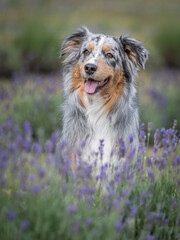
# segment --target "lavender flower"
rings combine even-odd
[[[53,133],[52,134],[50,140],[52,141],[53,145],[56,144],[57,141],[59,136],[59,132],[55,132]]]
[[[143,239],[146,240],[155,240],[156,239],[154,235],[150,235],[145,238]]]
[[[177,201],[173,200],[172,203],[172,208],[176,208],[178,205]]]
[[[86,220],[86,224],[87,226],[91,226],[93,222],[92,218],[87,218]]]
[[[147,170],[149,179],[153,181],[155,178],[154,173],[152,169],[149,169]]]
[[[21,221],[21,228],[25,230],[26,229],[30,226],[30,224],[28,220],[26,219],[25,219]]]
[[[25,139],[24,146],[26,152],[30,152],[31,150],[31,141],[27,139],[26,141]]]
[[[35,142],[33,148],[34,153],[38,155],[41,153],[42,149],[39,143],[37,142]]]
[[[119,220],[115,222],[115,227],[118,232],[122,230],[123,226],[122,220]]]
[[[130,209],[130,216],[133,217],[137,214],[137,207],[135,206],[131,206]]]
[[[152,167],[152,157],[148,157],[148,155],[146,159],[147,161],[147,167]]]
[[[15,219],[16,215],[14,211],[15,210],[10,210],[7,212],[7,216],[8,220],[12,221],[13,220]]]
[[[5,177],[2,176],[0,179],[0,184],[1,186],[5,186],[6,185],[6,181]]]
[[[69,205],[68,208],[69,213],[74,214],[77,212],[77,206],[75,205]]]
[[[125,143],[122,138],[119,138],[118,141],[118,151],[119,159],[123,158],[125,156],[126,150]]]
[[[53,148],[53,144],[54,145],[52,141],[49,140],[46,145],[46,151],[48,154],[52,153]]]
[[[156,161],[156,166],[160,169],[158,170],[163,170],[166,166],[166,160],[165,159],[157,158]]]
[[[130,134],[129,138],[129,142],[132,143],[133,141],[133,134]]]
[[[36,185],[32,187],[32,193],[36,194],[40,192],[41,191],[41,187],[38,185]]]
[[[100,141],[99,149],[100,155],[101,160],[103,157],[103,152],[104,144],[104,140],[103,139],[101,140]]]
[[[42,178],[45,176],[45,170],[43,168],[39,168],[38,171],[38,175],[41,179]]]
[[[132,146],[133,140],[133,135],[129,136],[127,146],[121,137],[117,143],[117,147],[112,152],[113,160],[117,152],[120,161],[114,167],[110,160],[96,169],[96,163],[84,163],[82,153],[87,143],[82,139],[78,151],[75,155],[76,159],[76,168],[73,172],[71,164],[72,160],[70,154],[71,150],[65,140],[55,149],[59,133],[54,133],[45,142],[35,142],[32,129],[29,122],[24,123],[24,133],[19,132],[14,120],[10,119],[4,124],[0,125],[0,199],[3,207],[2,212],[7,221],[2,221],[4,230],[10,223],[12,231],[16,228],[16,233],[20,233],[24,239],[27,233],[34,238],[34,234],[37,223],[37,218],[31,218],[32,223],[24,216],[44,216],[48,218],[47,235],[50,230],[49,226],[54,225],[54,235],[57,239],[59,232],[63,232],[65,238],[74,237],[78,239],[88,229],[89,238],[106,238],[112,234],[115,238],[119,237],[133,239],[135,233],[140,238],[146,240],[162,239],[165,233],[172,232],[173,238],[178,238],[178,225],[180,221],[178,195],[180,165],[179,146],[179,134],[175,129],[176,121],[172,128],[167,130],[163,128],[156,131],[154,139],[154,154],[151,150],[146,153],[146,145],[149,135],[146,138],[145,125],[141,123],[140,130],[140,142],[138,151]],[[101,140],[98,155],[92,155],[97,162],[100,156],[103,161],[104,140]],[[37,208],[36,204],[30,204],[36,199],[42,204],[43,208]],[[44,223],[44,217],[38,219],[38,226]],[[38,233],[41,239],[45,233],[43,228]],[[147,130],[149,134],[153,126],[149,122]],[[107,228],[107,223],[110,227],[113,223],[113,229]],[[44,207],[48,208],[44,215]],[[5,224],[8,220],[12,222]],[[56,228],[59,231],[57,235]]]
[[[29,121],[25,121],[23,125],[24,127],[25,132],[28,136],[32,134],[32,129]]]
[[[159,92],[158,92],[156,88],[152,87],[150,88],[149,88],[147,92],[148,92],[149,96],[150,95],[152,99],[156,101],[158,108],[160,109],[166,106],[168,101],[166,97]]]
[[[123,197],[126,197],[128,195],[128,191],[126,190],[122,190],[121,193]]]
[[[156,131],[154,135],[154,143],[157,145],[160,139],[160,134],[159,129],[156,129]]]

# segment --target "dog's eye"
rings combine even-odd
[[[85,56],[88,56],[90,53],[88,49],[85,49],[83,53]]]
[[[106,56],[106,57],[110,59],[114,57],[111,53],[107,53]]]

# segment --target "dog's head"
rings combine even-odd
[[[72,67],[72,90],[79,89],[79,94],[82,104],[83,102],[83,96],[84,92],[89,95],[99,93],[109,105],[109,111],[116,101],[123,93],[125,85],[131,84],[139,68],[139,66],[144,68],[148,55],[147,51],[140,42],[127,36],[114,37],[91,33],[87,28],[83,27],[76,32],[65,39],[62,45],[61,51],[61,55],[66,57],[64,62],[68,67]]]

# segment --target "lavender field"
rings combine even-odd
[[[180,4],[178,0],[154,0],[150,1],[136,0],[93,0],[89,1],[75,0],[45,0],[28,1],[20,0],[1,0],[0,5],[0,240],[100,240],[180,240],[180,98],[180,30],[179,26],[180,18],[179,12]],[[149,52],[149,58],[145,70],[141,70],[137,79],[137,95],[140,117],[139,142],[137,149],[133,148],[133,136],[130,135],[127,145],[119,138],[117,151],[120,165],[110,169],[108,163],[101,166],[98,172],[96,168],[96,159],[89,165],[84,163],[82,158],[86,143],[82,142],[76,153],[78,166],[76,171],[72,171],[71,158],[68,147],[68,142],[64,142],[56,149],[56,144],[61,135],[62,121],[61,105],[63,100],[62,79],[62,61],[59,57],[59,51],[62,40],[82,25],[86,25],[91,31],[116,36],[126,34],[142,42]],[[99,144],[99,150],[96,154],[96,158],[103,158],[104,148],[102,139]]]
[[[118,153],[120,165],[114,168],[109,178],[108,163],[101,166],[100,172],[94,173],[94,165],[85,165],[81,156],[84,146],[84,141],[77,152],[79,166],[76,172],[72,172],[71,161],[68,151],[67,143],[63,142],[57,150],[56,143],[60,136],[61,118],[59,107],[62,99],[60,74],[43,77],[37,76],[13,76],[12,82],[2,84],[0,110],[1,108],[0,145],[0,239],[95,239],[130,239],[147,240],[164,239],[168,240],[180,239],[180,155],[180,133],[177,127],[177,121],[172,122],[172,126],[167,129],[163,128],[152,130],[153,123],[141,124],[139,137],[140,143],[137,154],[132,146],[133,136],[130,136],[128,145],[126,147],[123,141],[119,139]],[[142,93],[150,91],[149,97],[155,94],[154,103],[165,104],[160,98],[161,94],[157,95],[158,90],[149,89],[147,85],[143,92],[139,86],[140,99]],[[103,144],[101,143],[97,155],[103,156]],[[147,75],[141,75],[139,80],[144,77],[148,82]],[[121,158],[127,159],[122,165]]]

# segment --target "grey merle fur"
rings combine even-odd
[[[81,59],[84,45],[92,41],[97,45],[103,37],[105,41],[109,42],[116,55],[116,65],[120,65],[124,73],[124,89],[123,95],[120,95],[113,108],[107,118],[107,122],[111,115],[111,128],[114,133],[115,138],[115,142],[121,137],[126,141],[131,133],[134,135],[134,146],[138,146],[138,139],[139,117],[136,99],[135,77],[139,68],[139,66],[144,68],[148,56],[148,52],[141,43],[134,39],[124,35],[119,37],[105,36],[102,34],[95,34],[90,32],[87,28],[83,27],[76,32],[65,39],[62,44],[60,56],[65,56],[63,77],[64,81],[64,94],[65,94],[63,106],[63,122],[62,139],[67,141],[73,149],[78,147],[83,139],[90,141],[93,139],[93,131],[92,126],[89,126],[87,121],[86,110],[81,104],[77,92],[71,90],[72,72],[72,68],[75,63],[83,61]],[[124,51],[127,46],[134,54],[136,58],[136,63],[128,56],[128,51]],[[70,41],[72,41],[73,45],[72,49],[66,48]]]

